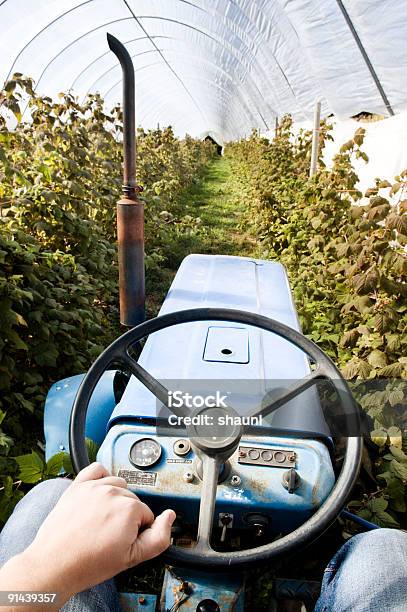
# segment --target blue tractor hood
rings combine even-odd
[[[225,322],[204,321],[177,325],[160,331],[148,337],[139,359],[142,366],[170,389],[183,388],[197,389],[201,387],[208,391],[208,386],[234,389],[238,412],[242,414],[260,404],[268,393],[308,374],[310,367],[307,357],[297,348],[275,335],[250,326]],[[212,307],[243,310],[273,318],[300,332],[300,328],[285,269],[280,263],[233,256],[207,255],[193,254],[184,259],[174,279],[160,311],[160,315],[191,308]],[[312,437],[329,438],[329,431],[323,416],[316,389],[312,387],[270,415],[265,425]],[[155,420],[158,408],[156,398],[132,375],[121,399],[111,415],[107,429],[119,422]]]

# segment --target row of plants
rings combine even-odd
[[[374,452],[364,455],[365,479],[351,504],[361,516],[387,527],[406,526],[407,441],[404,433],[407,425],[406,401],[407,393],[407,301],[407,253],[407,170],[396,177],[393,183],[378,179],[364,195],[358,189],[358,178],[352,164],[355,159],[369,160],[363,150],[364,129],[360,126],[352,139],[341,147],[330,168],[325,167],[321,156],[326,139],[331,139],[330,126],[325,123],[321,126],[319,170],[313,178],[308,177],[311,152],[311,132],[303,131],[294,136],[290,117],[285,117],[274,140],[270,141],[255,132],[248,139],[228,144],[226,153],[240,179],[243,192],[249,205],[247,220],[262,246],[263,256],[281,261],[286,267],[304,333],[328,353],[348,380],[357,381],[352,385],[367,416]]]
[[[115,231],[115,203],[121,194],[122,154],[121,144],[122,120],[120,107],[106,113],[101,97],[92,95],[81,105],[68,93],[55,101],[35,94],[32,81],[16,74],[0,93],[0,491],[0,522],[5,520],[24,491],[24,482],[34,483],[43,477],[57,475],[61,467],[60,458],[53,460],[46,466],[41,458],[42,417],[45,394],[55,380],[84,371],[105,346],[119,333]],[[193,183],[214,153],[213,146],[187,137],[180,141],[169,128],[138,131],[137,173],[146,204],[146,263],[149,279],[159,284],[165,269],[181,256],[177,250],[179,236],[195,232],[196,220],[184,216],[178,203],[181,193]],[[30,459],[20,457],[31,450]]]

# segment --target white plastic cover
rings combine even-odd
[[[353,137],[357,129],[364,127],[365,135],[362,149],[367,155],[369,159],[368,164],[362,159],[353,159],[352,162],[359,180],[356,187],[364,194],[368,188],[374,187],[376,178],[394,183],[397,175],[407,169],[407,149],[405,145],[407,141],[407,112],[403,112],[395,116],[389,117],[384,120],[369,122],[360,122],[350,119],[341,121],[336,120],[332,121],[333,127],[331,134],[333,140],[326,141],[322,154],[323,160],[327,167],[332,167],[333,158],[338,153],[341,146]],[[400,191],[391,196],[389,188],[383,188],[379,193],[394,203],[400,201]],[[311,130],[313,126],[311,120],[294,124],[294,133],[298,133],[302,129]],[[366,204],[368,200],[362,198],[361,203]],[[271,133],[267,136],[271,138],[275,135]]]
[[[15,71],[34,77],[39,92],[49,95],[71,88],[81,99],[89,92],[100,91],[109,107],[121,98],[121,73],[116,59],[107,47],[106,32],[110,32],[126,45],[134,61],[136,73],[137,122],[147,127],[172,124],[178,134],[189,133],[195,135],[211,133],[220,141],[232,139],[248,134],[254,127],[264,131],[272,128],[276,117],[288,112],[298,120],[310,118],[316,101],[322,100],[324,114],[334,113],[343,118],[365,111],[387,114],[407,108],[407,12],[404,0],[0,0],[0,80],[5,79]]]

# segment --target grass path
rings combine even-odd
[[[241,196],[239,186],[233,175],[229,160],[222,157],[218,157],[210,163],[203,176],[201,181],[184,196],[185,214],[201,218],[203,227],[207,231],[206,239],[199,244],[202,253],[224,254],[228,255],[255,256],[256,243],[253,237],[240,225],[244,211],[244,203]]]
[[[233,255],[255,257],[257,250],[256,240],[251,236],[244,224],[243,217],[245,210],[245,204],[241,196],[238,183],[233,174],[229,160],[222,157],[218,157],[210,162],[197,183],[183,194],[179,201],[177,214],[181,216],[189,215],[193,218],[201,218],[200,231],[191,237],[181,236],[176,248],[173,264],[169,267],[160,269],[159,278],[150,278],[147,274],[147,311],[149,316],[156,315],[182,259],[191,253]]]

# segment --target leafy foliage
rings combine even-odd
[[[5,520],[15,503],[21,496],[21,484],[37,482],[41,478],[58,474],[62,465],[60,456],[44,464],[40,447],[33,448],[42,437],[42,414],[45,395],[52,382],[85,370],[106,344],[119,334],[115,232],[115,203],[121,193],[121,108],[106,113],[100,96],[89,96],[81,106],[70,94],[62,95],[58,101],[34,95],[32,81],[16,74],[0,94],[0,374],[0,449],[1,481],[0,520]],[[182,192],[196,180],[201,170],[214,153],[211,146],[188,137],[182,141],[175,138],[172,128],[149,131],[139,130],[137,167],[146,202],[146,267],[159,283],[161,270],[178,256],[175,244],[181,235],[196,231],[194,219],[183,217],[177,202]],[[28,120],[21,121],[25,106]]]
[[[247,219],[262,245],[263,256],[279,260],[286,266],[304,332],[324,350],[341,368],[346,378],[358,380],[357,391],[362,406],[374,424],[373,441],[379,445],[375,468],[378,489],[365,494],[357,503],[360,513],[388,526],[398,526],[397,513],[405,513],[404,495],[407,482],[405,468],[407,457],[402,451],[407,389],[406,329],[407,325],[406,285],[407,261],[405,248],[407,243],[407,211],[406,200],[407,170],[396,177],[394,184],[377,179],[374,186],[363,195],[357,188],[358,178],[352,166],[352,159],[368,159],[363,149],[364,128],[359,128],[352,139],[343,145],[334,159],[332,169],[325,168],[320,158],[320,170],[311,180],[308,176],[311,148],[311,133],[303,131],[296,137],[292,134],[290,117],[285,117],[274,140],[270,142],[255,132],[246,140],[229,144],[226,151],[241,181],[246,200],[250,203]],[[322,150],[325,140],[331,138],[329,125],[323,124],[320,137]]]

